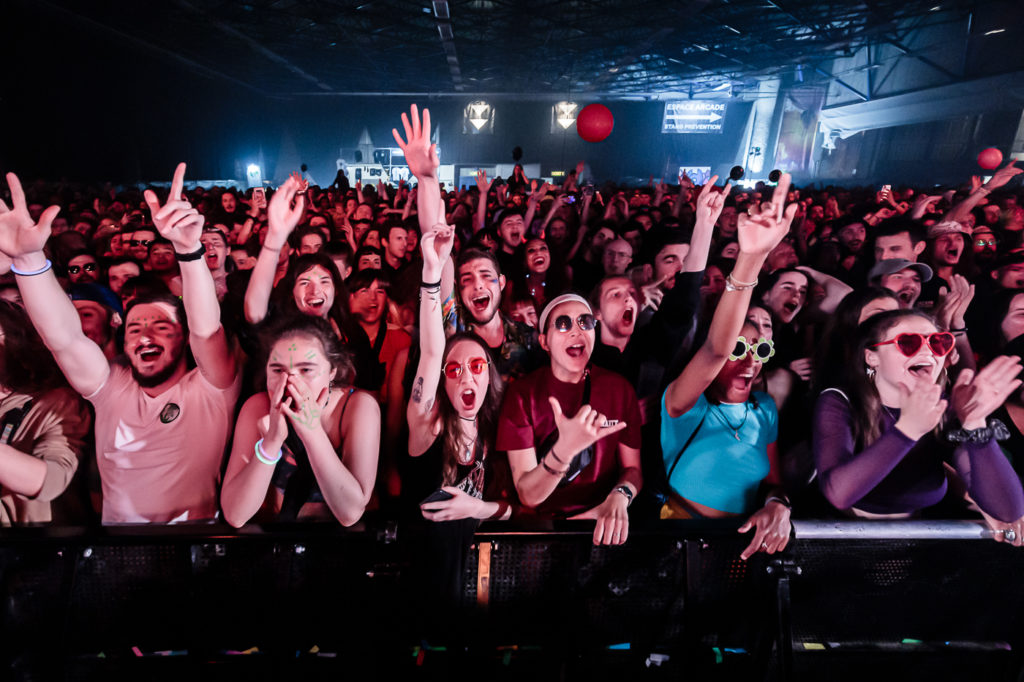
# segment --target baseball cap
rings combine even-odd
[[[923,263],[919,263],[901,258],[882,260],[875,264],[868,273],[868,281],[873,282],[884,276],[890,275],[905,269],[912,269],[918,272],[922,282],[927,282],[933,277],[933,271],[929,266]]]

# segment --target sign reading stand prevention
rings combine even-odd
[[[720,102],[697,100],[665,102],[662,133],[681,133],[697,134],[722,133],[724,119],[727,107],[725,103]]]

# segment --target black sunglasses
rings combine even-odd
[[[67,268],[69,274],[75,275],[80,273],[83,269],[87,272],[95,272],[97,269],[97,265],[94,263],[88,263],[83,266],[77,265],[72,265]]]

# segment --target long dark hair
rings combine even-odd
[[[489,348],[479,336],[470,332],[461,332],[453,335],[447,340],[442,356],[442,368],[454,346],[461,341],[469,341],[479,346],[488,361],[489,385],[477,416],[477,438],[479,443],[483,445],[485,454],[494,445],[501,402],[504,391],[504,383]],[[452,485],[456,482],[458,455],[463,446],[461,435],[461,417],[449,399],[445,386],[445,379],[442,374],[435,397],[441,422],[442,468],[443,485]]]
[[[52,355],[44,345],[25,311],[20,307],[5,300],[0,300],[0,330],[3,334],[2,353],[3,360],[0,364],[0,383],[12,392],[37,396],[51,389],[66,386],[64,378]]]
[[[867,448],[880,436],[882,405],[879,394],[873,379],[868,377],[864,352],[885,339],[891,329],[904,319],[915,317],[923,319],[935,325],[934,318],[913,308],[882,312],[867,319],[857,328],[857,344],[852,360],[844,369],[844,376],[840,386],[848,397],[853,421],[852,432],[858,448]],[[939,377],[939,383],[943,384],[946,378],[945,369]]]
[[[854,352],[856,334],[860,323],[859,318],[864,308],[873,301],[886,298],[898,302],[898,298],[890,291],[880,287],[871,286],[855,290],[846,295],[838,305],[833,315],[829,317],[815,360],[815,371],[811,382],[816,392],[841,382],[846,368],[858,364]]]
[[[319,266],[329,273],[335,290],[334,295],[334,300],[328,313],[328,318],[334,322],[339,330],[343,329],[347,316],[348,291],[335,264],[331,258],[322,252],[302,255],[292,261],[284,277],[274,289],[275,302],[286,315],[301,314],[295,304],[293,290],[298,277],[314,267]]]

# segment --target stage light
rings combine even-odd
[[[246,173],[247,175],[247,183],[250,188],[262,186],[262,174],[261,167],[257,164],[248,164]]]
[[[564,101],[555,104],[554,111],[555,119],[562,129],[567,129],[575,123],[578,104],[574,102]]]
[[[997,34],[1004,32],[1005,32],[1006,28],[998,28],[1000,29],[996,29],[985,32],[984,35],[987,36]]]
[[[464,119],[471,127],[472,132],[491,132],[493,129],[493,118],[494,112],[492,106],[488,103],[481,100],[477,100],[468,104],[464,112]],[[464,123],[464,129],[468,127]]]

